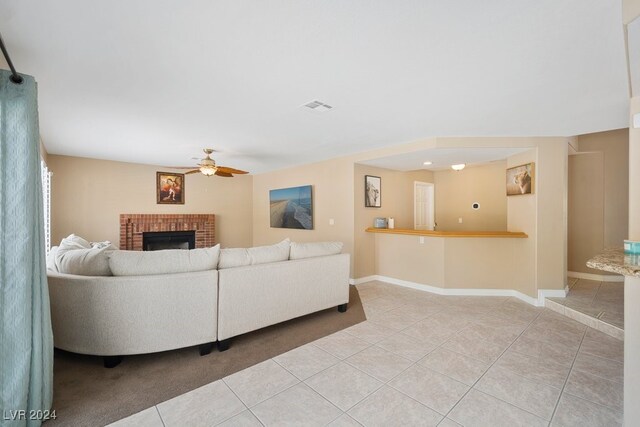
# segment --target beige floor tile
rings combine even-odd
[[[620,362],[624,362],[624,342],[598,331],[591,329],[589,329],[586,336],[581,345],[579,352],[610,359]]]
[[[518,407],[547,420],[551,420],[555,407],[561,393],[561,389],[555,388],[542,383],[529,380],[503,368],[492,367],[477,383],[474,388]]]
[[[301,383],[251,408],[254,415],[266,426],[324,426],[336,419],[343,413],[340,410],[319,395],[303,383]]]
[[[623,425],[623,414],[621,410],[617,410],[596,404],[565,393],[561,397],[551,424],[554,427],[614,427]]]
[[[395,300],[385,296],[385,297],[376,298],[376,299],[362,301],[364,307],[372,308],[379,311],[388,311],[403,305],[403,302]]]
[[[445,325],[437,325],[430,322],[428,318],[411,326],[401,332],[419,340],[439,345],[443,343],[455,335],[459,329]]]
[[[276,357],[272,359],[299,379],[303,380],[339,362],[340,360],[316,346],[315,345],[307,344]]]
[[[262,423],[255,417],[251,411],[245,409],[245,411],[237,415],[218,425],[218,426],[223,427],[262,427]]]
[[[613,360],[590,355],[587,353],[579,353],[574,363],[573,370],[576,370],[597,376],[616,382],[623,383],[624,369],[624,364]]]
[[[567,332],[560,329],[556,329],[553,325],[532,325],[523,332],[522,337],[528,338],[552,344],[561,343],[566,347],[568,347],[576,351],[579,347],[582,340],[582,334],[578,335],[572,332]]]
[[[371,345],[371,344],[343,331],[341,331],[315,341],[312,343],[327,352],[340,359],[345,359],[363,350]]]
[[[442,347],[474,358],[486,363],[493,363],[505,350],[508,346],[508,344],[500,344],[492,342],[476,337],[468,336],[465,334],[459,334],[446,342]]]
[[[368,320],[360,323],[343,330],[347,333],[370,343],[373,344],[395,333],[394,329],[389,328]]]
[[[329,424],[328,425],[327,427],[361,427],[362,425],[353,419],[353,418],[346,414],[344,414]]]
[[[564,392],[583,399],[613,408],[622,409],[623,405],[623,384],[605,379],[585,372],[574,370],[570,375],[564,390]]]
[[[394,310],[388,311],[381,314],[376,315],[370,319],[368,319],[369,321],[397,331],[404,329],[413,324],[418,322],[421,319],[416,319],[415,317],[401,312],[399,308]]]
[[[565,365],[571,366],[576,356],[577,349],[573,348],[567,347],[560,343],[552,343],[544,342],[521,336],[513,343],[509,349],[510,351],[514,351],[525,355],[540,358],[546,358]]]
[[[455,422],[448,418],[444,418],[438,425],[438,427],[462,427],[461,425]]]
[[[382,386],[382,382],[346,363],[342,362],[306,380],[305,383],[340,409],[346,411],[370,394]]]
[[[510,345],[518,337],[520,333],[513,333],[508,331],[490,327],[473,323],[457,333],[458,336],[465,337],[471,339],[479,339],[490,342],[502,347]]]
[[[540,426],[547,426],[548,422],[532,414],[496,398],[476,390],[472,389],[456,406],[448,415],[448,417],[464,426],[493,427],[504,427],[525,426],[529,427]]]
[[[349,411],[349,415],[364,426],[368,427],[409,426],[423,427],[436,426],[442,420],[443,416],[405,395],[387,386],[385,386],[357,405]]]
[[[196,426],[207,426],[214,425],[242,412],[246,408],[242,403],[223,381],[219,380],[164,402],[157,405],[158,411],[166,427],[187,425]]]
[[[548,359],[531,357],[509,350],[495,363],[494,366],[506,369],[531,380],[538,381],[543,383],[560,389],[563,387],[570,370],[570,366],[564,365]]]
[[[246,406],[251,407],[266,399],[267,399],[299,382],[298,379],[272,360],[268,360],[224,378],[224,381],[243,402]]]
[[[489,368],[490,364],[478,360],[443,348],[439,348],[422,359],[417,363],[423,366],[448,376],[461,382],[467,385],[472,386],[486,371]]]
[[[354,355],[347,359],[346,362],[383,382],[387,382],[414,363],[407,359],[385,350],[379,347],[374,346],[366,349],[361,352]]]
[[[421,359],[437,347],[435,344],[418,340],[402,333],[397,333],[386,338],[376,344],[377,346],[415,362]]]
[[[108,425],[108,427],[164,427],[163,423],[156,407],[154,406]]]
[[[414,365],[392,380],[388,385],[409,396],[432,409],[444,415],[448,413],[453,407],[464,395],[468,391],[470,387],[464,384],[439,373],[428,369],[419,365]]]

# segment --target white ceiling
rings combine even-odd
[[[437,170],[450,169],[451,165],[463,163],[468,166],[483,164],[499,160],[503,160],[512,155],[526,151],[532,148],[464,148],[460,149],[440,148],[433,148],[396,155],[360,162],[360,163],[372,166],[401,171],[409,171],[422,169],[427,170]],[[424,165],[424,161],[431,161],[432,165]]]
[[[35,76],[39,83],[41,134],[49,153],[165,165],[191,165],[203,146],[216,148],[219,163],[255,173],[434,136],[567,136],[628,126],[629,97],[620,0],[490,0],[403,0],[302,0],[298,1],[124,0],[93,2],[81,0],[0,0],[0,29],[18,70]],[[316,99],[336,107],[328,113],[307,112],[299,106]]]

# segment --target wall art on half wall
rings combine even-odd
[[[270,226],[273,228],[283,228],[313,230],[313,212],[312,185],[310,185],[296,187],[270,190],[269,194],[270,198]]]
[[[184,196],[185,192],[184,178],[184,174],[164,172],[156,172],[156,181],[157,204],[184,204],[185,202]]]
[[[376,176],[365,175],[365,207],[381,207],[381,178]]]
[[[506,169],[506,192],[507,196],[517,195],[532,194],[534,193],[535,175],[535,163],[530,163]]]

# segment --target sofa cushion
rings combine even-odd
[[[72,234],[64,238],[63,238],[59,246],[62,250],[79,249],[91,249],[91,245],[90,242],[81,237],[74,234]]]
[[[279,243],[272,245],[247,248],[229,248],[221,250],[220,259],[217,269],[221,269],[260,264],[283,261],[289,260],[290,240],[287,238]]]
[[[63,248],[62,243],[55,256],[55,264],[59,273],[71,274],[87,276],[112,276],[109,266],[108,255],[116,249],[110,246],[99,249],[97,248],[89,248],[73,249]]]
[[[290,260],[332,255],[341,253],[343,246],[343,242],[326,242],[300,243],[292,242],[290,250]]]
[[[218,262],[220,251],[220,245],[213,246],[215,247],[189,250],[175,249],[152,251],[127,251],[123,250],[113,251],[109,257],[109,265],[114,276],[134,276],[164,274],[181,273],[210,270],[216,269]]]

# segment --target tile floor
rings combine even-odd
[[[623,424],[623,342],[546,309],[534,307],[510,297],[463,297],[441,296],[378,282],[369,282],[358,287],[368,320],[160,404],[113,424],[117,426],[351,426],[556,426],[614,426]]]
[[[557,303],[568,307],[621,329],[624,329],[624,283],[620,282],[605,282],[582,279],[568,278],[569,292],[565,298],[548,298]]]

